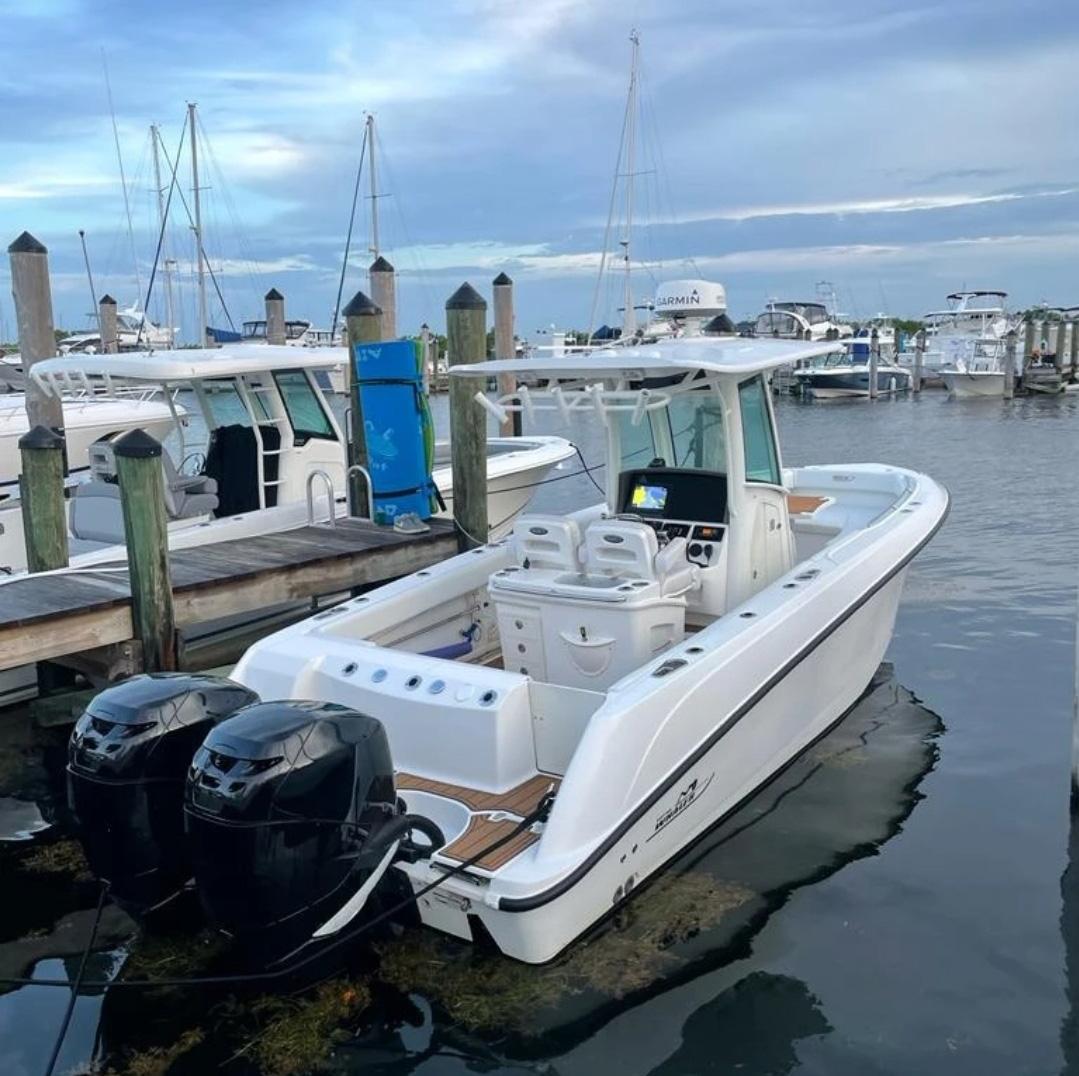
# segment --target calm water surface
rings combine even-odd
[[[394,943],[401,967],[384,970],[394,1000],[376,994],[375,1017],[333,1053],[334,1071],[438,1074],[511,1071],[570,1074],[983,1073],[1079,1073],[1074,1003],[1079,1007],[1079,879],[1068,878],[1069,846],[1079,847],[1069,827],[1068,781],[1079,522],[1072,471],[1079,452],[1079,399],[954,402],[932,392],[917,400],[778,405],[785,463],[881,461],[925,470],[949,487],[953,500],[949,522],[911,567],[889,655],[863,700],[840,726],[735,818],[709,835],[591,939],[548,968],[534,969],[486,957],[423,932],[408,932]],[[32,987],[0,998],[0,1061],[5,1072],[38,1072],[48,1052],[46,1025],[58,1021],[61,1004]],[[545,485],[536,509],[567,509],[595,501],[595,489],[581,475]],[[64,1056],[70,1065],[93,1055],[100,998],[81,1006]],[[594,422],[569,431],[590,461],[602,461]],[[101,1023],[111,1044],[121,1046],[130,1013]],[[242,1057],[222,1071],[253,1071]]]

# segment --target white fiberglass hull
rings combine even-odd
[[[453,595],[470,594],[513,556],[504,543],[474,551],[374,591],[322,621],[296,625],[250,649],[234,677],[266,698],[319,698],[372,714],[384,722],[395,762],[400,770],[487,790],[510,788],[519,780],[521,759],[538,759],[552,736],[572,736],[585,695],[592,700],[564,769],[540,765],[539,775],[560,783],[538,841],[501,867],[443,879],[444,861],[399,864],[416,892],[443,877],[437,889],[418,899],[419,915],[428,926],[469,940],[477,920],[506,955],[532,964],[548,961],[613,910],[661,868],[773,778],[844,715],[870,683],[891,638],[906,567],[944,521],[948,494],[924,475],[868,465],[842,468],[802,468],[786,483],[795,495],[835,497],[835,513],[794,525],[801,558],[789,572],[615,683],[602,697],[584,690],[558,696],[562,704],[543,709],[547,687],[508,667],[445,661],[416,641],[410,625],[452,609]],[[435,818],[452,842],[467,822],[468,812],[449,800],[406,789],[402,793],[408,810]],[[403,631],[414,651],[374,641],[357,648],[357,640],[387,639]]]
[[[1003,393],[1005,376],[1003,371],[997,372],[980,371],[966,372],[945,370],[940,374],[948,392],[956,398],[973,398],[1002,397]]]

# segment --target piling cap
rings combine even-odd
[[[284,296],[278,292],[276,288],[271,288],[266,294],[264,298],[265,301],[284,301]]]
[[[27,231],[25,231],[11,243],[8,248],[9,254],[16,253],[26,253],[47,254],[47,249],[43,244]]]
[[[380,255],[369,267],[369,272],[394,273],[394,268],[390,262],[384,257]]]
[[[493,280],[493,286],[512,286],[513,282],[511,278],[503,271]]]
[[[111,306],[116,306],[117,304],[116,300],[107,293],[98,301],[100,306],[110,305]]]
[[[445,305],[446,310],[458,310],[477,309],[486,310],[487,304],[485,300],[469,283],[465,281],[447,301]]]
[[[358,291],[345,307],[343,313],[346,318],[362,316],[381,316],[382,312],[381,308],[362,291]]]
[[[37,424],[20,438],[17,445],[21,449],[46,450],[63,450],[65,442],[64,437],[53,429]]]
[[[114,447],[114,455],[124,458],[160,458],[162,451],[161,444],[142,429],[134,429],[117,440]]]

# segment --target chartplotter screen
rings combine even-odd
[[[633,488],[631,496],[631,503],[634,508],[646,511],[661,511],[665,509],[668,496],[668,487],[659,485],[650,485],[639,483]]]

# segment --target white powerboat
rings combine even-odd
[[[948,309],[928,312],[925,317],[928,346],[922,361],[923,381],[943,383],[957,396],[1001,396],[1003,389],[1003,373],[1006,350],[1006,334],[1013,324],[1006,311],[1007,292],[978,290],[953,293],[947,297]],[[899,358],[901,364],[912,370],[914,359],[913,351],[905,351]],[[976,375],[945,377],[947,372],[958,375]]]
[[[77,392],[66,394],[63,399],[63,416],[69,474],[76,477],[88,471],[90,446],[99,440],[112,438],[139,427],[160,440],[179,422],[184,421],[187,412],[181,407],[165,402],[149,389],[134,395],[102,397]],[[24,393],[13,392],[0,395],[0,503],[17,495],[21,461],[18,441],[29,429]],[[0,565],[6,561],[0,554]]]
[[[862,324],[848,341],[851,353],[853,357],[864,361],[868,359],[872,345],[873,332],[877,334],[878,355],[894,361],[897,351],[897,334],[892,316],[879,313]]]
[[[116,312],[117,343],[119,352],[130,352],[151,349],[167,349],[173,347],[174,329],[160,326],[151,321],[137,306],[133,305]],[[93,353],[101,351],[100,331],[95,330],[70,335],[58,341],[58,349],[61,354],[89,352]]]
[[[530,963],[546,962],[630,897],[672,858],[736,809],[835,724],[865,691],[889,644],[906,568],[945,520],[948,494],[927,476],[880,463],[784,468],[766,379],[773,367],[827,353],[820,344],[700,339],[554,359],[493,362],[489,372],[515,374],[538,365],[548,387],[502,396],[487,408],[592,415],[607,430],[609,487],[605,501],[565,515],[521,515],[510,536],[391,583],[268,637],[249,649],[229,682],[143,678],[112,689],[93,702],[72,736],[73,804],[92,841],[108,796],[130,793],[152,744],[184,783],[185,852],[123,821],[99,847],[138,850],[109,876],[115,893],[145,883],[132,864],[159,863],[163,880],[193,876],[211,921],[269,958],[360,931],[364,904],[377,886],[412,895],[422,923]],[[178,712],[181,699],[201,699],[182,731],[155,715]]]
[[[793,370],[792,376],[796,391],[803,395],[823,399],[857,397],[869,397],[872,372],[868,360],[857,360],[845,352],[828,354],[823,360],[817,360]],[[876,364],[877,395],[893,395],[911,388],[911,375],[909,370],[887,361]]]
[[[825,301],[786,301],[770,300],[764,311],[757,318],[754,327],[754,336],[784,339],[820,341],[830,339],[845,339],[853,335],[853,328],[848,324],[839,321],[832,316]]]

